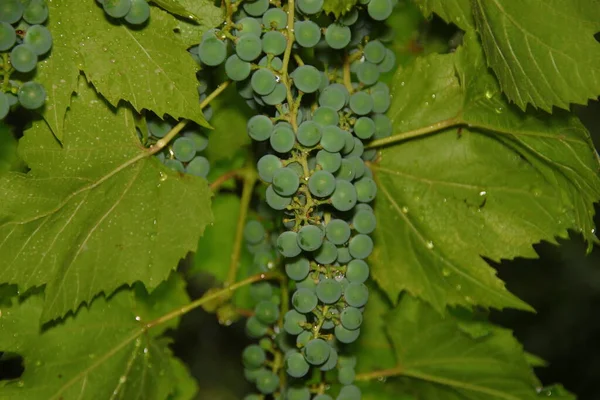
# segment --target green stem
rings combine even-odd
[[[233,251],[232,252],[228,275],[225,287],[236,280],[243,239],[243,233],[252,196],[255,184],[256,184],[257,178],[256,172],[249,168],[247,168],[244,175],[243,188],[240,207],[240,213],[238,217]]]
[[[383,378],[388,377],[397,376],[402,374],[404,370],[402,367],[398,366],[393,368],[381,370],[373,371],[365,373],[357,374],[355,378],[356,381],[366,381]]]
[[[455,126],[460,125],[463,123],[459,117],[454,117],[428,126],[405,132],[393,135],[393,136],[375,140],[365,146],[365,149],[369,149],[382,147],[417,137],[426,135]]]

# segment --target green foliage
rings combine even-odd
[[[349,11],[357,4],[358,0],[329,0],[324,2],[323,7],[323,11],[327,13],[331,13],[337,17],[341,16]]]
[[[430,17],[434,13],[438,14],[443,19],[449,23],[453,23],[465,31],[474,28],[474,20],[472,12],[471,0],[414,0],[426,17]]]
[[[36,122],[21,141],[20,153],[31,170],[28,174],[10,173],[0,176],[3,204],[0,214],[0,236],[5,237],[0,247],[0,256],[6,263],[0,273],[1,281],[18,284],[23,291],[36,286],[46,285],[43,321],[59,317],[102,292],[109,294],[120,286],[140,280],[152,289],[167,277],[180,258],[195,248],[204,228],[211,220],[209,191],[205,181],[191,176],[182,176],[163,167],[139,146],[131,113],[127,108],[121,108],[115,113],[83,82],[67,116],[62,147],[57,143],[47,126],[42,121]]]
[[[215,6],[213,1],[209,0],[169,0],[169,8],[166,10],[175,14],[185,16],[185,12],[176,12],[172,4],[178,4],[192,15],[196,16],[193,23],[186,20],[179,20],[179,23],[175,30],[179,37],[186,46],[198,44],[201,40],[202,34],[208,30],[217,26],[223,22],[223,12],[219,7]],[[165,0],[161,0],[161,3],[166,4]]]
[[[114,395],[123,398],[164,399],[170,396],[174,399],[190,399],[195,391],[191,389],[194,385],[185,367],[173,357],[168,347],[169,339],[162,336],[166,329],[176,325],[176,319],[147,331],[143,326],[161,315],[165,309],[180,307],[189,301],[184,289],[184,282],[174,274],[169,280],[161,285],[149,296],[140,284],[130,290],[121,290],[109,298],[98,297],[89,309],[85,308],[46,329],[41,329],[38,322],[44,310],[44,300],[42,295],[33,295],[21,302],[15,299],[12,307],[3,309],[0,333],[0,350],[18,353],[25,358],[25,374],[19,379],[8,383],[2,390],[1,398],[54,399],[109,398]]]

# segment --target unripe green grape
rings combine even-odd
[[[343,149],[345,142],[345,136],[343,130],[337,126],[333,125],[328,125],[323,127],[322,132],[322,137],[320,143],[323,148],[327,151],[331,153],[335,153],[339,152]]]
[[[257,170],[260,178],[264,181],[270,183],[272,182],[273,173],[278,169],[283,167],[281,160],[277,157],[271,154],[267,154],[260,158],[257,164]]]
[[[311,48],[316,46],[319,42],[321,38],[321,30],[319,26],[314,22],[309,20],[310,21],[299,21],[295,22],[294,26],[295,34],[295,39],[297,43],[301,46],[305,48]]]
[[[349,27],[336,23],[331,23],[327,28],[325,34],[325,39],[327,43],[331,48],[336,49],[342,49],[346,47],[350,42],[351,38],[351,31]]]
[[[294,378],[300,378],[304,376],[309,372],[310,366],[303,355],[297,351],[286,357],[285,363],[286,365],[286,370],[287,374]]]
[[[379,79],[380,75],[380,71],[378,65],[372,63],[365,61],[359,64],[357,69],[356,74],[360,82],[367,86],[370,86],[376,83]]]
[[[382,91],[377,91],[370,93],[373,100],[373,112],[378,113],[385,113],[389,108],[391,103],[390,94]]]
[[[386,53],[384,58],[382,62],[378,64],[378,67],[382,74],[383,73],[391,72],[395,65],[396,61],[396,57],[394,53],[389,49],[386,49]]]
[[[33,48],[26,44],[22,44],[14,47],[10,54],[10,61],[15,70],[19,72],[26,73],[31,71],[35,69],[38,59],[36,54]]]
[[[287,95],[287,91],[286,86],[282,83],[277,83],[274,90],[266,96],[262,96],[263,103],[274,106],[280,104],[285,100]]]
[[[291,262],[286,263],[285,268],[286,273],[290,279],[297,281],[304,280],[308,275],[310,271],[310,263],[305,257],[301,257]]]
[[[338,263],[342,264],[342,265],[347,263],[351,261],[352,259],[349,252],[347,247],[338,247],[338,257],[337,259]]]
[[[357,137],[364,140],[370,139],[374,135],[375,131],[375,123],[371,118],[367,117],[361,117],[356,120],[354,127],[354,132]]]
[[[392,129],[393,129],[391,120],[386,115],[382,114],[376,114],[371,117],[375,123],[376,128],[374,138],[378,139],[390,136],[392,133]]]
[[[358,234],[351,239],[348,246],[350,254],[353,258],[358,259],[364,259],[368,257],[371,253],[373,249],[373,242],[371,238],[367,235],[363,234]]]
[[[267,282],[259,282],[250,286],[250,294],[253,300],[257,301],[265,300],[269,300],[273,295],[273,289],[271,285]]]
[[[358,210],[354,215],[352,223],[354,228],[358,233],[365,234],[369,234],[373,232],[376,226],[376,220],[375,215],[372,211],[364,210]]]
[[[273,92],[277,84],[277,78],[274,73],[270,70],[265,68],[261,68],[256,71],[252,74],[251,82],[252,88],[256,93],[262,96],[266,96]]]
[[[306,316],[300,313],[295,310],[290,310],[285,314],[284,319],[284,330],[289,334],[293,335],[297,335],[304,331],[304,329],[301,325],[307,322]]]
[[[32,25],[38,24],[42,24],[48,19],[49,11],[46,2],[43,0],[32,0],[26,7],[23,13],[23,19],[28,23]]]
[[[338,21],[342,24],[348,26],[350,26],[356,23],[358,19],[359,15],[358,9],[355,7],[348,11],[343,15],[340,17]]]
[[[311,398],[310,389],[307,387],[299,387],[297,388],[291,387],[287,389],[285,400],[310,400]]]
[[[244,1],[242,6],[245,12],[249,15],[255,17],[259,17],[263,15],[269,8],[269,0],[255,0],[251,1]]]
[[[315,293],[309,289],[301,288],[294,292],[292,299],[292,304],[298,313],[306,314],[314,310],[318,303],[318,299]]]
[[[178,160],[174,159],[166,159],[164,163],[166,167],[167,167],[172,170],[178,172],[183,173],[185,172],[185,168],[182,162]]]
[[[350,330],[354,330],[359,328],[362,323],[363,319],[362,312],[358,308],[352,307],[346,307],[340,314],[340,321],[345,328]],[[350,382],[345,384],[352,383]]]
[[[259,221],[255,220],[250,220],[246,222],[243,232],[244,238],[248,243],[253,244],[257,244],[263,241],[265,237],[266,233],[264,226]]]
[[[202,41],[198,48],[198,56],[202,63],[208,66],[215,66],[219,65],[224,62],[227,55],[227,45],[222,41],[213,35],[208,37]]]
[[[369,269],[368,265],[364,260],[360,260],[356,259],[349,262],[347,266],[346,277],[350,283],[364,283],[368,279],[369,275]]]
[[[367,61],[371,63],[378,64],[384,59],[386,51],[386,47],[378,40],[374,40],[366,44],[363,50],[363,53]]]
[[[287,40],[285,36],[281,33],[277,31],[269,31],[264,34],[262,38],[262,48],[264,52],[268,54],[279,55],[283,54],[286,48],[287,44]]]
[[[125,17],[125,21],[133,25],[140,25],[145,23],[150,18],[150,14],[151,10],[146,0],[131,0],[131,7],[129,11]]]
[[[194,142],[196,149],[197,152],[201,152],[201,151],[205,150],[208,145],[208,138],[202,134],[199,130],[194,129],[190,129],[183,132],[182,136],[192,139]]]
[[[192,160],[195,157],[197,149],[196,149],[194,141],[192,139],[185,137],[178,137],[174,142],[172,146],[173,153],[175,158],[183,162],[187,162]]]
[[[23,14],[24,8],[23,4],[18,0],[3,0],[0,3],[0,21],[5,22],[10,24],[14,24],[18,22],[21,18]]]
[[[8,97],[5,93],[0,91],[0,120],[3,120],[8,114],[10,110],[10,106]]]
[[[338,112],[334,109],[330,107],[319,107],[313,112],[312,119],[319,124],[323,126],[333,125],[337,126],[339,122],[339,117]]]
[[[357,196],[355,187],[350,182],[342,180],[336,180],[336,187],[331,197],[331,201],[334,208],[340,211],[348,211],[352,209],[356,204],[357,200]]]
[[[346,159],[343,159],[341,165],[340,169],[336,172],[336,176],[335,174],[336,179],[342,180],[350,182],[354,179],[355,174],[354,176],[353,163]]]
[[[309,15],[315,14],[321,11],[323,7],[324,0],[298,0],[297,3],[298,9],[303,13]]]
[[[281,211],[291,204],[292,198],[289,196],[282,196],[276,193],[271,184],[266,191],[266,201],[269,206],[275,210]]]
[[[257,369],[251,369],[245,368],[244,371],[244,375],[246,379],[250,382],[255,382],[257,377],[258,376],[262,373],[266,371],[268,371],[265,367],[261,367]],[[261,399],[263,398],[258,395],[250,395],[251,399],[254,400],[263,400]],[[245,397],[244,400],[248,400]]]
[[[255,310],[255,315],[261,322],[265,324],[270,325],[276,322],[279,317],[279,306],[270,301],[261,301],[256,305]]]
[[[251,34],[258,37],[262,34],[262,28],[260,22],[254,18],[246,17],[236,22],[236,24],[242,28],[235,31],[235,35],[239,37],[247,34]]]
[[[299,177],[295,171],[291,168],[285,167],[286,168],[277,169],[274,173],[272,182],[273,188],[278,195],[285,196],[291,196],[295,194],[299,187]]]
[[[298,256],[302,251],[298,244],[297,237],[297,232],[287,231],[282,233],[278,236],[276,245],[279,251],[284,257],[288,258],[292,258]]]
[[[365,203],[373,201],[375,199],[377,192],[377,188],[376,184],[372,178],[364,177],[354,183],[356,189],[357,197],[358,201]]]
[[[359,337],[360,333],[360,329],[350,330],[346,328],[341,324],[334,327],[334,334],[337,340],[343,343],[348,344],[354,342]]]
[[[271,57],[269,66],[269,57],[271,56],[263,56],[259,62],[259,66],[266,68],[268,68],[274,71],[278,71],[282,69],[283,65],[283,60],[279,57]]]
[[[342,85],[336,83],[325,87],[319,96],[319,105],[323,107],[329,107],[333,109],[338,111],[342,109],[346,104],[349,98],[349,94],[347,89]]]
[[[247,126],[247,130],[249,135],[253,140],[260,141],[264,141],[270,138],[274,128],[272,122],[268,116],[262,115],[255,115],[248,120]]]
[[[335,173],[339,169],[341,165],[342,158],[340,154],[336,152],[336,153],[327,152],[326,150],[320,150],[317,154],[316,159],[317,163],[322,169],[331,173]]]
[[[268,326],[264,324],[255,316],[250,316],[246,321],[246,333],[249,337],[254,338],[259,338],[265,335],[268,330]]]
[[[265,363],[266,359],[266,354],[264,350],[258,345],[253,344],[246,347],[242,353],[242,359],[244,367],[251,369],[255,369],[261,367]]]
[[[336,246],[328,240],[324,240],[322,245],[320,249],[314,253],[314,260],[318,263],[322,265],[326,265],[333,264],[336,260],[338,255]]]
[[[299,143],[306,147],[312,147],[318,144],[321,139],[322,135],[322,131],[320,125],[313,121],[306,121],[299,124],[297,132],[297,136]]]
[[[338,399],[341,400],[360,400],[362,395],[360,390],[357,386],[353,385],[347,385],[343,386],[339,393]]]
[[[227,60],[225,64],[225,72],[229,78],[235,81],[241,81],[249,77],[251,70],[251,64],[247,62],[242,60],[236,54],[232,54]]]
[[[327,239],[333,243],[337,245],[342,245],[346,243],[349,239],[351,234],[351,230],[347,222],[340,219],[332,219],[326,226],[325,230]]]
[[[16,33],[13,27],[8,23],[4,22],[0,22],[0,51],[5,51],[13,47],[16,42]]]
[[[24,108],[32,110],[40,108],[44,104],[46,97],[46,92],[43,86],[36,82],[31,81],[25,83],[20,86],[18,93],[18,98],[19,102]]]
[[[334,279],[325,279],[321,280],[317,286],[316,291],[317,296],[322,303],[327,304],[333,304],[337,302],[341,298],[342,292],[342,288],[339,282]]]
[[[315,172],[309,179],[308,186],[310,191],[314,196],[323,198],[331,195],[335,189],[336,183],[335,177],[330,172],[323,170]]]
[[[368,288],[362,283],[351,283],[344,289],[344,298],[346,302],[349,305],[356,308],[360,308],[366,304],[368,300]]]
[[[259,36],[251,33],[242,36],[238,39],[235,45],[235,50],[237,55],[244,61],[251,62],[257,59],[261,55],[262,51],[262,44],[261,40]]]
[[[329,357],[330,353],[330,346],[327,342],[319,338],[315,338],[317,339],[313,339],[307,343],[303,351],[307,362],[313,365],[321,365],[326,362]]]
[[[131,7],[131,0],[104,0],[102,5],[104,10],[110,17],[117,18],[123,18],[129,11]]]
[[[267,371],[260,374],[256,377],[256,386],[259,391],[264,394],[270,394],[274,392],[279,386],[279,378],[276,374],[271,371]]]
[[[202,156],[196,156],[189,162],[185,169],[185,172],[192,175],[201,177],[206,178],[210,170],[210,165],[209,160]]]
[[[270,143],[272,148],[279,153],[287,153],[292,150],[296,142],[296,138],[292,129],[284,125],[279,125],[274,128],[270,138]]]
[[[311,65],[303,65],[294,70],[291,75],[293,79],[294,85],[301,91],[305,93],[313,93],[317,91],[321,83],[322,78],[320,73],[318,69]]]
[[[354,368],[347,367],[343,367],[338,370],[338,381],[343,385],[351,385],[355,378],[355,372]]]
[[[272,28],[280,30],[286,28],[287,24],[287,13],[279,8],[272,8],[267,10],[262,17],[262,23],[267,29]]]
[[[370,17],[377,21],[382,21],[390,17],[393,9],[393,5],[392,0],[371,0],[367,6],[367,10]]]
[[[349,102],[349,107],[355,114],[360,115],[364,115],[368,114],[372,111],[373,107],[373,100],[371,96],[367,93],[362,91],[360,91],[351,95]]]
[[[345,143],[343,148],[341,152],[342,154],[346,155],[352,152],[354,148],[356,143],[354,139],[353,135],[346,131],[344,131],[344,137]]]
[[[172,129],[172,125],[167,121],[162,120],[157,118],[149,117],[146,121],[149,133],[154,136],[160,138],[164,137]]]
[[[301,249],[305,251],[315,251],[322,245],[324,237],[324,233],[322,229],[315,225],[305,225],[299,230],[297,234],[297,238],[298,244]]]

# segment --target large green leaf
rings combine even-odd
[[[0,323],[0,350],[18,353],[23,357],[25,370],[21,378],[8,383],[0,392],[0,398],[5,399],[97,399],[154,399],[161,400],[180,392],[179,385],[190,386],[188,373],[178,360],[173,358],[168,347],[169,339],[160,336],[168,326],[176,326],[176,319],[147,331],[142,328],[145,324],[163,315],[165,309],[175,309],[188,303],[183,281],[175,275],[149,295],[139,286],[132,290],[121,290],[107,300],[103,296],[95,299],[89,308],[83,308],[63,321],[42,330],[38,324],[44,305],[43,296],[33,295],[21,303],[15,302],[12,308],[3,308]]]
[[[453,23],[465,31],[474,27],[473,13],[471,4],[471,0],[413,0],[417,4],[425,16],[428,17],[433,13],[437,14],[447,22]]]
[[[200,43],[204,32],[221,24],[224,20],[224,14],[222,9],[216,6],[214,1],[210,0],[169,0],[169,2],[175,2],[179,4],[187,10],[190,11],[199,18],[193,22],[186,20],[180,20],[176,30],[176,32],[182,41],[188,46]]]
[[[550,112],[553,105],[567,109],[570,103],[584,104],[600,95],[600,45],[593,36],[600,30],[600,9],[597,0],[525,0],[509,2],[496,0],[473,0],[476,24],[481,36],[489,65],[494,69],[504,91],[510,99],[523,109],[529,104]]]
[[[41,64],[36,78],[49,90],[49,97],[44,115],[58,139],[63,138],[62,123],[69,100],[75,88],[79,70],[83,70],[87,78],[114,107],[122,100],[130,102],[136,110],[149,109],[160,115],[168,114],[176,118],[187,118],[206,126],[206,122],[199,107],[196,75],[198,66],[187,52],[185,44],[179,39],[174,31],[178,23],[174,17],[159,9],[153,8],[148,28],[132,29],[126,24],[109,22],[100,4],[77,0],[63,0],[49,3],[51,19],[48,26],[57,40],[50,56]]]
[[[98,95],[83,83],[66,118],[63,146],[58,144],[43,121],[36,122],[21,141],[20,152],[31,169],[28,174],[8,173],[0,176],[0,258],[4,264],[0,271],[0,282],[17,283],[22,291],[35,286],[46,285],[43,319],[47,320],[61,316],[102,292],[109,293],[122,285],[140,280],[151,290],[167,277],[180,258],[196,248],[198,239],[207,224],[211,222],[210,193],[205,180],[166,169],[140,145],[131,114],[125,107],[112,111]]]
[[[373,276],[394,302],[403,289],[429,302],[441,313],[449,303],[470,307],[475,304],[499,308],[512,307],[527,309],[527,305],[510,294],[481,256],[497,261],[519,257],[537,257],[531,245],[543,240],[554,242],[556,237],[567,237],[569,228],[582,231],[590,242],[595,239],[592,230],[593,202],[600,199],[599,163],[588,134],[576,118],[565,114],[549,115],[526,115],[503,99],[496,82],[486,69],[478,42],[472,35],[466,35],[466,47],[451,55],[435,55],[421,59],[396,75],[390,115],[396,131],[402,132],[432,125],[450,127],[436,134],[412,140],[382,151],[381,162],[373,167],[380,184],[377,207],[379,226],[376,232],[377,247],[373,259]]]

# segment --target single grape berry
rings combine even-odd
[[[19,102],[24,108],[32,110],[40,108],[44,104],[46,97],[46,92],[43,86],[36,82],[31,81],[25,83],[20,86],[18,93],[18,98]]]
[[[243,363],[246,368],[254,369],[258,368],[262,366],[266,360],[266,354],[264,350],[259,346],[254,344],[246,347],[242,354],[242,359]]]
[[[331,48],[336,49],[342,49],[346,47],[350,42],[351,38],[351,31],[349,27],[337,23],[333,23],[327,27],[325,34],[325,39],[327,43]]]
[[[308,184],[309,189],[312,194],[317,197],[327,197],[331,195],[335,189],[336,185],[336,180],[332,173],[322,170],[314,173],[312,175],[309,179]]]
[[[297,2],[298,8],[301,12],[308,15],[315,14],[321,11],[325,0],[298,0]]]
[[[0,22],[0,51],[4,51],[8,50],[13,47],[16,42],[16,33],[14,28],[8,23],[4,22]]]
[[[295,86],[300,90],[305,93],[313,93],[317,91],[321,83],[321,73],[318,69],[313,66],[309,65],[303,65],[294,70],[292,74],[293,81]]]
[[[175,158],[183,162],[188,162],[192,160],[196,155],[196,148],[195,143],[192,139],[185,137],[178,137],[174,142],[172,146],[172,150]]]
[[[322,339],[317,338],[312,340],[307,343],[304,349],[304,355],[306,359],[310,364],[315,365],[321,365],[326,362],[329,357],[330,353],[330,345]]]
[[[203,39],[198,48],[198,55],[202,63],[208,66],[217,66],[223,63],[227,55],[227,47],[225,43],[213,35],[211,35],[204,39]]]
[[[210,171],[210,164],[207,158],[200,156],[196,156],[189,162],[185,168],[185,172],[191,175],[197,176],[205,179]]]
[[[30,46],[26,44],[22,44],[14,47],[10,54],[10,61],[15,70],[19,72],[26,73],[31,71],[35,69],[38,59],[35,50]]]
[[[254,34],[247,34],[242,36],[237,40],[235,48],[236,53],[243,61],[251,62],[255,60],[259,57],[262,52],[262,43],[260,37]]]
[[[18,22],[21,18],[24,11],[24,7],[20,0],[3,0],[0,3],[0,21],[5,22],[9,24],[14,24]]]
[[[305,324],[307,322],[306,315],[302,314],[295,310],[290,310],[285,314],[284,319],[284,330],[288,333],[292,335],[297,335],[304,331],[302,324]]]
[[[359,328],[362,323],[363,319],[362,313],[359,309],[352,307],[346,307],[340,314],[340,320],[342,324],[346,329],[353,330]]]
[[[337,302],[340,298],[342,294],[342,289],[341,285],[337,280],[333,279],[325,279],[320,281],[316,289],[316,293],[319,300],[325,304],[332,304]]]
[[[368,299],[368,288],[364,284],[360,283],[351,283],[344,289],[344,298],[346,302],[352,307],[359,308],[365,305]]]
[[[253,139],[257,141],[264,141],[270,138],[271,134],[273,130],[273,124],[270,119],[266,116],[262,115],[255,115],[249,119],[247,125],[247,129],[249,136]]]
[[[280,234],[277,240],[277,247],[280,252],[284,257],[291,258],[298,256],[301,252],[301,248],[299,246],[297,242],[297,232],[287,231]]]
[[[28,24],[32,25],[39,24],[43,24],[47,20],[49,13],[48,7],[45,0],[31,0],[29,4],[25,9],[23,13],[23,18]]]
[[[279,317],[279,306],[270,301],[261,301],[256,305],[255,310],[255,315],[261,322],[265,324],[270,325],[276,322]]]
[[[296,310],[300,313],[305,314],[310,312],[315,309],[318,303],[318,299],[315,293],[309,289],[301,288],[293,293],[292,300],[292,304]]]
[[[392,0],[370,0],[370,1],[367,7],[367,10],[370,17],[377,21],[382,21],[386,19],[391,15],[393,8],[393,4]]]
[[[294,25],[295,35],[295,39],[298,44],[303,47],[307,48],[311,48],[317,45],[321,38],[321,31],[318,25],[312,21],[297,21]]]
[[[127,22],[133,25],[139,25],[143,24],[150,18],[150,14],[151,10],[146,0],[131,0],[131,7],[128,13],[126,14],[125,19]]]
[[[243,8],[246,13],[254,17],[259,17],[263,15],[267,11],[269,7],[269,0],[256,0],[252,1],[243,1]]]
[[[302,250],[307,251],[315,251],[322,245],[324,237],[324,233],[322,229],[315,225],[305,225],[298,231],[297,236],[298,244]]]
[[[271,371],[266,371],[256,376],[256,384],[257,388],[261,393],[265,394],[269,394],[274,392],[279,386],[279,378],[276,374]]]
[[[262,22],[266,29],[273,28],[278,30],[283,29],[287,26],[287,13],[279,8],[271,8],[263,14],[262,18]]]
[[[131,0],[103,0],[103,3],[102,3],[104,11],[111,17],[116,18],[123,18],[129,11],[131,7]]]
[[[288,167],[278,169],[273,173],[273,177],[272,184],[274,189],[276,193],[282,196],[291,196],[296,193],[299,187],[300,181],[298,176],[296,172],[292,169]]]
[[[310,366],[303,355],[298,352],[294,352],[286,358],[286,372],[291,376],[295,378],[300,378],[304,376],[309,372]]]
[[[260,95],[265,96],[273,92],[277,84],[277,78],[274,73],[270,70],[265,68],[261,68],[252,74],[251,82],[252,88],[256,93]]]
[[[305,279],[308,275],[310,271],[310,263],[305,257],[301,257],[293,261],[289,262],[285,265],[285,271],[289,278],[296,281],[300,281]]]
[[[271,31],[265,33],[262,38],[262,48],[265,54],[271,54],[276,56],[283,54],[287,46],[287,40],[285,36],[281,33],[277,31]]]

